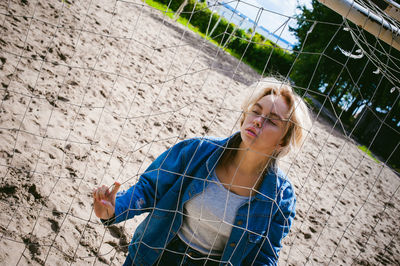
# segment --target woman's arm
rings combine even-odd
[[[118,193],[115,202],[115,216],[107,220],[102,220],[102,222],[108,225],[114,223],[118,223],[131,218],[141,213],[149,211],[154,208],[157,201],[163,197],[163,196],[179,177],[182,173],[185,165],[184,161],[187,154],[188,147],[192,140],[186,140],[175,145],[160,155],[146,170],[140,177],[137,183],[126,191]]]

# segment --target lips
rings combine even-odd
[[[250,128],[246,128],[246,132],[251,135],[255,137],[257,136],[257,132],[255,128],[253,127],[248,127]]]

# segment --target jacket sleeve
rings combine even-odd
[[[160,155],[146,170],[140,177],[137,183],[126,191],[117,194],[115,206],[115,216],[112,220],[107,222],[103,221],[104,224],[118,223],[128,219],[132,218],[136,215],[149,211],[155,207],[157,201],[163,197],[163,196],[179,177],[183,171],[188,150],[193,143],[193,139],[183,141],[175,145]]]
[[[281,199],[279,203],[278,210],[272,218],[269,230],[268,230],[265,238],[260,241],[260,245],[258,249],[255,250],[259,251],[255,260],[254,265],[277,265],[278,260],[279,256],[279,252],[282,247],[282,240],[288,233],[292,224],[293,220],[295,216],[295,210],[296,200],[293,188],[290,184],[286,188],[281,191],[280,196]]]

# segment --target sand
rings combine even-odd
[[[150,162],[166,149],[180,140],[192,137],[208,135],[226,137],[238,130],[237,120],[240,116],[240,104],[243,94],[249,92],[249,86],[260,79],[260,75],[244,64],[160,13],[137,0],[123,1],[24,1],[1,1],[0,75],[1,79],[0,96],[0,234],[0,265],[68,265],[119,265],[124,261],[131,236],[144,215],[106,229],[92,213],[91,190],[101,184],[111,185],[115,181],[121,182],[123,190],[134,184]],[[333,125],[314,115],[313,126],[305,144],[298,153],[282,161],[282,168],[286,170],[295,186],[297,195],[297,214],[293,228],[284,242],[280,260],[280,265],[327,264],[336,265],[359,264],[364,265],[387,264],[391,265],[400,264],[399,177],[388,167],[373,160],[357,148],[357,144],[337,130],[332,130]]]

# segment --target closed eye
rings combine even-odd
[[[275,121],[273,120],[275,119],[268,118],[267,116],[266,121],[276,126],[277,125]]]

